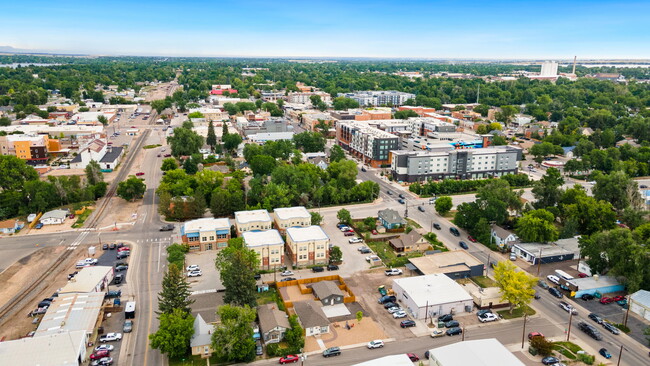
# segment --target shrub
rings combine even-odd
[[[595,361],[595,356],[584,353],[580,354],[577,354],[577,357],[578,361],[582,362],[588,365],[592,365]]]

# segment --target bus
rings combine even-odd
[[[555,270],[555,274],[561,279],[566,280],[564,281],[569,281],[574,279],[574,277],[565,272],[561,270]]]
[[[135,318],[136,306],[136,302],[132,301],[134,302],[127,302],[125,308],[125,319],[133,319]]]

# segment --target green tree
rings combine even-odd
[[[556,205],[559,200],[561,193],[560,188],[564,183],[564,179],[558,169],[552,167],[547,169],[546,173],[539,181],[535,183],[532,192],[537,201],[534,203],[535,207],[544,208]]]
[[[330,260],[332,263],[336,263],[341,262],[342,258],[342,254],[343,255],[341,250],[340,247],[336,246],[333,246],[330,250]]]
[[[250,162],[250,167],[254,175],[267,175],[271,174],[276,166],[276,160],[272,156],[264,155],[257,155],[252,158]]]
[[[511,314],[515,307],[519,307],[528,305],[534,297],[535,291],[534,287],[537,283],[537,279],[529,276],[526,272],[519,270],[515,265],[508,261],[499,261],[494,270],[494,277],[502,295],[501,299],[510,303],[509,310]]]
[[[208,127],[208,131],[207,135],[206,142],[211,148],[211,151],[215,152],[214,151],[215,147],[217,144],[217,140],[214,128],[213,122],[211,121],[210,120]]]
[[[529,342],[531,347],[535,348],[540,356],[544,357],[549,356],[553,353],[554,347],[553,342],[549,341],[544,337],[532,337]]]
[[[356,314],[357,323],[358,322],[360,323],[363,318],[363,313],[362,311],[358,311]]]
[[[588,234],[613,228],[615,224],[616,216],[611,203],[603,201],[598,201],[593,197],[586,196],[584,193],[575,197],[575,203],[567,204],[563,206],[563,216],[566,221],[572,220],[576,223],[579,233],[584,234]]]
[[[285,340],[289,346],[292,353],[299,353],[304,346],[305,342],[303,329],[298,321],[297,315],[291,315],[289,318],[290,327],[285,334]]]
[[[496,113],[496,119],[499,121],[507,124],[518,111],[519,110],[515,107],[511,105],[502,105],[500,111]]]
[[[4,191],[17,191],[22,189],[26,181],[34,180],[38,179],[38,174],[34,168],[26,164],[26,162],[12,155],[0,155],[0,171],[4,173],[0,175],[0,188]]]
[[[198,172],[198,164],[196,160],[192,157],[186,158],[183,164],[183,169],[188,175],[192,175]]]
[[[7,117],[0,117],[0,126],[10,126],[11,124],[11,120]]]
[[[301,150],[306,153],[315,152],[320,152],[324,151],[325,147],[325,139],[323,135],[319,132],[312,132],[306,131],[301,133],[300,133],[293,136],[293,140],[297,148]]]
[[[338,145],[334,145],[330,150],[330,162],[337,162],[346,159],[344,150]]]
[[[158,314],[171,314],[176,308],[189,314],[191,311],[190,305],[195,301],[189,298],[191,293],[189,285],[182,273],[182,268],[180,268],[174,263],[170,263],[168,269],[163,278],[162,283],[162,289],[158,296]]]
[[[646,337],[646,339],[648,343],[649,347],[650,345],[650,327],[646,327],[643,332],[643,333]]]
[[[142,198],[146,190],[146,186],[144,182],[140,179],[134,176],[132,176],[126,180],[119,183],[118,185],[117,192],[116,192],[118,196],[128,201],[133,201],[133,200]]]
[[[108,121],[106,117],[102,115],[100,115],[97,117],[98,123],[99,121],[102,125],[106,126],[108,123]]]
[[[311,218],[311,225],[321,225],[322,222],[324,217],[317,212],[310,212]]]
[[[419,115],[414,111],[410,109],[405,109],[407,110],[398,111],[394,113],[394,118],[397,119],[407,119],[410,117],[418,117]]]
[[[172,158],[166,158],[162,161],[161,170],[166,172],[172,170],[174,170],[178,168],[178,165],[176,159]]]
[[[175,309],[170,313],[161,314],[159,328],[157,332],[149,335],[152,348],[160,350],[162,354],[166,354],[171,358],[179,358],[187,354],[190,349],[190,341],[194,333],[193,323],[195,318],[190,314],[180,309]]]
[[[230,305],[224,305],[217,308],[217,312],[220,322],[215,328],[212,337],[212,347],[215,351],[216,356],[229,362],[251,362],[255,357],[255,342],[253,338],[253,329],[250,325],[256,318],[256,310],[247,305],[241,307]]]
[[[228,241],[228,246],[218,253],[215,262],[217,268],[220,272],[220,278],[225,288],[224,303],[240,306],[249,306],[254,307],[256,304],[256,282],[254,275],[259,268],[259,259],[256,252],[247,248],[243,243],[242,238],[233,238]]]
[[[557,228],[553,224],[555,218],[553,214],[543,209],[536,210],[527,212],[524,216],[518,219],[516,225],[516,233],[523,242],[548,242],[557,240],[559,235]]]
[[[91,186],[103,181],[103,174],[99,165],[95,160],[91,160],[86,167],[85,170],[87,184]]]
[[[476,203],[483,217],[489,222],[494,222],[499,225],[506,221],[509,216],[509,211],[520,212],[522,205],[520,198],[524,191],[513,191],[506,180],[493,180],[482,187],[478,189],[476,196]]]
[[[232,153],[242,142],[242,137],[238,134],[232,133],[234,134],[229,134],[222,137],[222,140],[224,144],[224,149]]]
[[[339,221],[339,223],[348,224],[350,224],[352,220],[350,212],[346,209],[340,209],[337,213],[337,218]]]
[[[359,103],[353,99],[344,97],[336,97],[333,101],[333,108],[336,110],[345,110],[350,109],[359,108]]]
[[[448,196],[442,196],[437,198],[434,204],[436,210],[440,215],[445,216],[451,209],[453,207],[452,198]]]
[[[643,201],[638,189],[637,183],[622,171],[617,171],[607,175],[603,174],[596,177],[596,184],[593,188],[594,199],[610,202],[615,209],[622,211],[629,206],[635,209],[643,208]]]
[[[174,128],[174,132],[172,136],[167,137],[167,140],[171,147],[171,152],[174,157],[187,156],[198,153],[204,142],[203,137],[191,130],[191,128],[182,127]]]
[[[205,118],[205,117],[201,112],[197,111],[193,112],[188,114],[188,118],[196,118],[200,119],[201,118]]]

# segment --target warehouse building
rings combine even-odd
[[[442,366],[465,366],[469,365],[476,366],[525,366],[522,362],[502,344],[494,338],[489,339],[473,340],[455,343],[429,350],[429,365]]]
[[[398,301],[400,302],[402,307],[412,316],[417,319],[424,319],[430,317],[436,317],[442,314],[457,314],[471,311],[473,306],[472,297],[457,283],[446,275],[441,273],[422,276],[408,277],[393,280],[392,288]]]

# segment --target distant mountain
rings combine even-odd
[[[0,53],[11,54],[17,54],[48,55],[61,55],[78,56],[84,54],[78,54],[67,52],[59,52],[50,50],[30,49],[25,49],[17,48],[10,46],[0,46]]]

